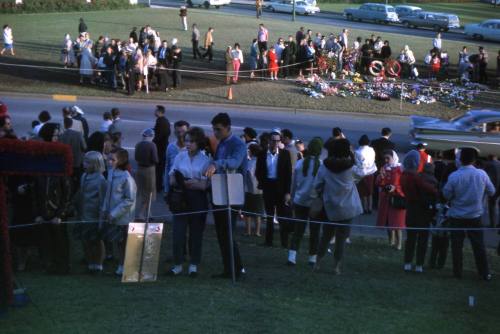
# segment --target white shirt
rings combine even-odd
[[[233,49],[232,52],[232,58],[235,59],[239,59],[240,63],[243,64],[243,52],[240,50]]]
[[[36,135],[38,135],[40,130],[43,126],[46,123],[41,123],[37,125],[33,128],[33,133]]]
[[[194,156],[192,158],[187,150],[178,153],[174,160],[174,163],[168,175],[173,175],[176,169],[177,170],[182,173],[185,178],[202,180],[207,178],[204,175],[209,166],[212,160],[201,151],[200,151]]]
[[[274,46],[276,55],[278,62],[281,60],[281,56],[283,51],[285,47],[283,44],[277,43]]]
[[[7,44],[12,44],[13,42],[12,28],[8,27],[4,29],[3,32],[4,43]]]
[[[112,120],[105,120],[101,123],[100,130],[102,132],[108,132],[109,128],[113,122]]]
[[[353,166],[353,172],[358,176],[362,177],[373,174],[378,170],[375,163],[375,158],[376,154],[373,148],[367,145],[365,146],[360,146],[355,152],[355,166]]]
[[[278,162],[279,150],[274,154],[272,154],[269,150],[267,153],[267,157],[266,161],[267,165],[267,177],[270,179],[277,179],[277,170]]]
[[[492,196],[496,191],[489,177],[484,170],[477,169],[473,166],[461,166],[458,170],[452,173],[443,189],[443,194],[446,199],[450,201],[450,207],[448,214],[451,218],[468,219],[479,218],[483,213],[483,201],[484,195]]]
[[[441,49],[442,45],[442,41],[441,38],[437,39],[439,38],[434,38],[433,41],[433,47],[439,49]]]
[[[379,41],[375,43],[374,46],[374,50],[377,51],[381,51],[381,50],[383,46],[383,41]]]

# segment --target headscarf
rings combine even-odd
[[[86,169],[88,174],[95,173],[103,173],[106,169],[103,156],[100,152],[94,151],[90,151],[85,154],[84,159],[85,163],[88,165]]]
[[[394,150],[389,151],[392,152],[392,161],[393,162],[385,164],[392,168],[397,167],[401,165],[399,162],[399,158],[397,154]],[[386,155],[384,152],[384,156]]]
[[[304,177],[307,176],[311,160],[314,160],[313,176],[316,176],[318,170],[320,165],[320,161],[319,156],[321,155],[321,151],[323,146],[323,140],[319,137],[314,137],[308,144],[306,152],[306,158],[305,156],[302,172]]]
[[[415,150],[410,150],[406,155],[403,161],[403,167],[404,171],[411,171],[416,172],[419,166],[420,160],[420,156],[419,152]]]

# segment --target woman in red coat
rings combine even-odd
[[[388,231],[389,241],[391,246],[395,247],[400,251],[402,247],[402,232],[401,228],[405,228],[405,220],[406,210],[395,208],[391,203],[391,198],[394,196],[399,196],[404,197],[400,180],[402,172],[397,154],[393,151],[387,151],[383,154],[385,163],[384,166],[380,169],[379,174],[376,180],[376,184],[379,188],[379,204],[377,222],[377,226],[386,226],[391,227]]]
[[[275,51],[274,46],[271,46],[268,55],[269,61],[268,63],[271,80],[278,80],[277,75],[278,77],[278,61],[277,56]]]

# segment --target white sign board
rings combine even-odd
[[[211,179],[213,204],[221,206],[224,205],[244,205],[244,195],[243,174],[214,174]]]

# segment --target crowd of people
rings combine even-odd
[[[226,48],[224,55],[225,69],[219,72],[226,74],[226,83],[237,83],[242,69],[250,74],[242,76],[252,79],[257,77],[275,80],[296,77],[303,79],[305,75],[316,73],[327,75],[333,79],[342,74],[357,73],[368,75],[390,75],[408,79],[423,77],[434,79],[449,79],[449,53],[446,49],[440,32],[432,41],[429,51],[422,60],[423,66],[417,67],[418,60],[410,46],[406,45],[398,52],[392,49],[389,41],[374,34],[364,39],[360,36],[353,38],[349,29],[344,29],[338,34],[331,33],[327,35],[302,27],[293,35],[271,39],[269,29],[261,22],[247,52],[238,42]],[[170,42],[160,37],[160,33],[149,25],[140,28],[134,27],[127,38],[122,39],[101,35],[95,41],[91,39],[87,26],[82,17],[78,26],[78,35],[74,40],[69,33],[65,35],[61,51],[61,60],[65,67],[78,67],[80,75],[80,83],[99,84],[114,89],[122,88],[130,94],[143,90],[154,90],[165,91],[181,87],[182,72],[187,70],[182,66],[186,51],[180,47],[178,38],[173,37]],[[488,53],[483,46],[479,47],[477,53],[470,53],[466,45],[458,54],[457,77],[463,82],[475,81],[484,84],[488,83],[487,73],[489,61]],[[213,61],[215,44],[214,27],[209,27],[202,37],[196,22],[191,27],[192,58]],[[4,47],[1,54],[8,50],[14,55],[12,27],[5,25],[3,31]],[[187,8],[181,6],[180,14],[182,30],[188,30],[187,15]],[[500,72],[500,50],[497,59],[497,78]],[[248,67],[244,67],[244,59],[248,59]],[[428,74],[423,76],[422,70]]]
[[[105,257],[118,255],[117,275],[122,273],[128,223],[147,220],[149,204],[159,193],[164,195],[169,209],[173,214],[172,245],[174,265],[167,273],[176,276],[184,272],[185,255],[189,255],[188,276],[197,277],[202,256],[203,233],[211,209],[223,261],[222,278],[230,278],[230,248],[233,248],[237,278],[246,273],[237,242],[229,243],[227,210],[209,203],[211,178],[215,173],[237,172],[244,176],[245,204],[232,208],[232,223],[243,217],[246,224],[245,234],[261,236],[261,222],[265,222],[264,246],[273,247],[275,223],[279,223],[279,245],[288,250],[287,264],[296,265],[301,242],[309,225],[308,261],[317,271],[333,240],[334,272],[341,274],[345,244],[349,237],[352,221],[359,216],[376,214],[376,225],[387,230],[390,245],[397,250],[404,250],[404,270],[423,273],[429,237],[432,231],[430,267],[444,267],[450,240],[453,260],[453,274],[462,277],[462,249],[465,236],[470,238],[479,275],[486,280],[491,279],[482,232],[483,200],[488,195],[490,224],[495,227],[500,181],[500,163],[494,155],[485,162],[479,161],[475,149],[461,148],[455,156],[445,154],[431,157],[422,145],[406,153],[401,164],[389,128],[382,129],[380,138],[370,140],[367,135],[360,136],[357,146],[347,139],[340,128],[335,127],[327,140],[317,137],[306,142],[296,139],[290,129],[273,128],[259,135],[255,129],[246,127],[240,138],[232,132],[230,115],[221,112],[211,120],[213,135],[180,119],[173,124],[174,141],[170,141],[171,125],[163,105],[154,109],[155,127],[145,129],[135,148],[134,164],[122,144],[124,129],[120,109],[105,112],[99,129],[90,130],[82,109],[77,106],[62,108],[63,125],[53,122],[51,112],[41,111],[27,138],[19,138],[14,131],[6,106],[2,104],[0,119],[0,139],[60,142],[69,146],[72,152],[73,172],[71,176],[7,177],[12,244],[18,270],[24,270],[30,246],[39,246],[40,261],[50,273],[66,274],[70,271],[69,238],[66,221],[79,221],[72,231],[75,239],[82,241],[89,272],[102,273]],[[21,227],[34,222],[42,223],[36,226]],[[402,232],[408,227],[404,244]]]

